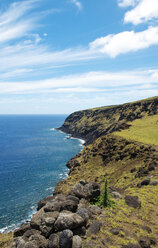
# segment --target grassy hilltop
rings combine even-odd
[[[131,122],[135,120],[144,118],[143,121],[148,116],[153,116],[158,114],[158,97],[153,97],[155,98],[150,98],[145,100],[113,106],[104,107],[86,110],[76,112],[70,115],[65,121],[61,129],[62,130],[73,135],[74,136],[84,138],[88,144],[92,143],[97,138],[106,135],[115,131],[118,131],[129,128]]]
[[[75,136],[86,140],[86,145],[83,150],[68,162],[67,165],[70,169],[68,178],[58,183],[54,193],[68,193],[73,185],[83,179],[90,181],[96,181],[103,188],[105,179],[107,179],[111,190],[116,191],[121,194],[121,198],[114,198],[111,194],[111,198],[115,204],[111,207],[101,209],[102,213],[95,218],[103,224],[99,232],[95,234],[87,234],[87,238],[83,243],[83,248],[94,247],[103,248],[101,247],[118,248],[130,243],[137,244],[139,240],[142,236],[150,239],[151,243],[149,247],[158,247],[158,185],[151,184],[141,185],[142,181],[147,180],[147,181],[158,182],[158,97],[152,98],[116,106],[111,106],[98,108],[75,112],[68,117],[63,125],[60,129]],[[141,208],[134,208],[127,205],[124,199],[126,195],[138,196],[141,203]],[[8,240],[13,236],[9,235],[0,235],[0,248],[10,247]],[[120,230],[115,236],[110,230],[115,228]]]

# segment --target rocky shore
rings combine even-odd
[[[89,202],[100,195],[100,190],[99,186],[96,182],[92,182],[88,183],[83,180],[76,184],[67,195],[58,194],[56,195],[50,196],[42,200],[38,204],[38,210],[36,214],[34,214],[30,222],[22,225],[19,229],[15,230],[14,235],[14,239],[11,245],[12,248],[72,248],[82,248],[82,239],[86,239],[86,231],[93,233],[95,233],[100,230],[101,223],[96,221],[96,216],[101,213],[101,208],[94,205],[89,206]],[[90,224],[91,220],[94,223]]]

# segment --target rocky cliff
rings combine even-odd
[[[128,128],[129,126],[128,122],[134,120],[139,119],[147,115],[153,115],[158,114],[158,97],[153,98],[126,104],[99,108],[80,111],[74,113],[67,117],[63,126],[59,129],[74,136],[86,140],[86,144],[90,144],[97,138],[110,133],[124,129]]]

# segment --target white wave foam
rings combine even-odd
[[[74,139],[79,140],[81,146],[83,146],[85,144],[85,140],[78,138],[71,137],[70,139]]]
[[[59,130],[60,133],[65,133],[63,131]]]
[[[45,190],[47,191],[54,191],[54,187],[50,187]]]
[[[50,131],[55,131],[55,128],[51,128]]]

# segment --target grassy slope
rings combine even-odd
[[[128,122],[129,126],[130,124],[131,126],[129,129],[123,130],[120,132],[116,132],[115,134],[122,137],[142,142],[142,143],[151,144],[158,146],[158,115],[155,115],[151,116],[145,116],[144,118],[136,120],[132,122]]]
[[[106,116],[97,109],[92,109],[92,111],[98,114],[94,115],[88,112],[88,118],[85,113],[84,113],[77,122],[70,121],[73,129],[75,130],[76,126],[82,130],[85,126],[87,130],[96,125],[96,122],[101,123],[97,129],[106,129],[113,117],[114,122],[118,121],[126,123],[129,128],[115,132],[113,132],[113,135],[109,134],[96,139],[93,143],[85,147],[80,154],[75,157],[74,160],[78,160],[81,166],[70,170],[70,174],[68,178],[58,184],[56,191],[60,192],[67,193],[74,184],[82,179],[85,179],[89,181],[94,180],[102,185],[102,181],[106,178],[108,179],[110,186],[114,187],[122,194],[123,198],[118,200],[114,199],[116,206],[113,208],[104,209],[102,215],[97,218],[103,223],[103,225],[99,233],[88,237],[88,240],[92,240],[97,245],[101,245],[98,247],[105,247],[105,243],[111,248],[118,248],[122,245],[131,242],[137,243],[140,236],[144,235],[154,239],[157,243],[157,245],[153,247],[158,247],[158,190],[158,186],[145,186],[141,188],[137,188],[137,184],[143,180],[150,177],[154,180],[158,180],[158,166],[147,175],[138,178],[136,175],[140,167],[147,168],[149,164],[154,161],[158,163],[158,117],[157,106],[152,114],[149,110],[152,104],[152,102],[146,105],[148,100],[143,100],[133,107],[133,103],[127,105],[123,107],[122,115],[124,119],[121,118],[120,108],[116,108],[112,116]],[[137,195],[142,203],[141,209],[134,209],[126,205],[124,198],[126,194]],[[110,228],[120,227],[122,230],[118,236],[112,235],[110,232]],[[136,117],[133,121],[128,121],[128,114],[130,115],[133,110]],[[143,102],[146,106],[144,112],[139,113]],[[145,226],[151,227],[152,232],[150,233],[144,229]],[[131,174],[131,168],[136,168],[135,172]],[[157,97],[150,100],[157,100]],[[110,108],[100,108],[103,110]]]
[[[11,232],[7,234],[1,234],[0,232],[0,248],[8,248],[11,241],[13,237],[13,235]]]
[[[105,247],[102,242],[106,239],[108,239],[108,247],[113,248],[121,247],[121,245],[131,242],[137,243],[140,236],[144,235],[156,239],[158,243],[158,200],[157,196],[158,194],[158,186],[147,186],[140,188],[137,187],[137,183],[141,182],[142,180],[151,176],[153,180],[158,180],[158,167],[146,176],[139,178],[135,178],[135,176],[139,167],[145,167],[158,157],[158,151],[147,145],[143,148],[141,143],[130,142],[126,144],[126,140],[121,138],[109,135],[108,137],[102,137],[98,139],[91,145],[85,147],[76,159],[80,162],[81,166],[72,171],[69,177],[61,183],[58,184],[58,188],[59,192],[67,193],[74,184],[82,179],[85,179],[89,181],[94,180],[100,183],[106,178],[108,179],[110,185],[116,188],[122,194],[123,198],[118,200],[114,200],[116,204],[114,208],[104,209],[102,215],[98,217],[98,220],[103,223],[101,230],[97,235],[88,236],[88,240],[91,240],[101,247]],[[140,199],[142,203],[141,209],[134,209],[126,205],[124,198],[125,194],[137,195]],[[122,229],[121,233],[117,236],[111,234],[109,229],[119,227]],[[101,154],[106,150],[108,155],[109,153],[110,162],[108,162],[108,158],[104,160]],[[153,233],[149,233],[142,228],[146,226],[150,227]],[[136,168],[137,170],[134,174],[130,172],[132,168]],[[137,153],[137,157],[133,158],[133,154]],[[114,151],[110,155],[110,150]],[[123,153],[127,156],[122,157]]]

